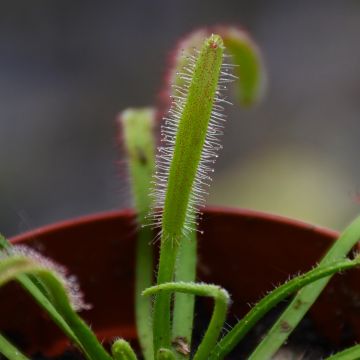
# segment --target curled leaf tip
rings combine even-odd
[[[215,34],[223,39],[222,41],[227,51],[230,56],[229,61],[236,66],[233,73],[240,79],[236,86],[236,96],[240,104],[245,107],[253,105],[261,101],[265,92],[267,85],[267,78],[262,54],[256,43],[245,30],[238,26],[219,25],[200,28],[190,33],[182,39],[171,53],[168,70],[165,77],[165,86],[161,93],[161,98],[165,104],[168,104],[168,96],[172,93],[171,84],[181,82],[177,76],[177,72],[183,67],[186,62],[183,55],[191,55],[194,48],[199,48],[203,42],[207,37],[211,37]],[[219,45],[215,41],[214,46]]]
[[[21,258],[30,265],[32,264],[35,268],[48,270],[53,273],[62,284],[67,294],[71,304],[74,310],[78,311],[91,309],[91,305],[85,303],[83,294],[80,290],[80,287],[76,276],[72,275],[69,275],[67,269],[46,257],[28,246],[20,245],[15,245],[5,249],[5,250],[0,251],[0,264],[3,259],[16,258]]]

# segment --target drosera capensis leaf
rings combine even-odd
[[[19,283],[34,299],[48,314],[50,317],[56,324],[73,343],[80,349],[83,351],[85,350],[79,340],[60,314],[58,312],[50,302],[44,293],[44,289],[41,285],[41,282],[37,279],[35,275],[19,275],[16,279]],[[0,251],[8,249],[12,246],[9,242],[4,236],[0,234]]]
[[[173,281],[175,264],[180,241],[190,233],[196,227],[196,218],[195,214],[205,201],[206,191],[204,187],[208,186],[211,179],[209,175],[212,171],[212,165],[217,157],[217,151],[222,147],[217,136],[222,134],[223,123],[225,116],[220,112],[223,108],[222,104],[227,102],[220,94],[223,85],[233,81],[233,77],[228,71],[228,67],[222,69],[223,49],[223,43],[221,38],[215,34],[206,39],[197,55],[191,57],[191,61],[181,74],[186,84],[178,90],[178,95],[173,95],[173,104],[164,120],[162,128],[162,138],[163,146],[158,149],[156,175],[156,187],[154,193],[155,201],[153,213],[154,218],[153,225],[162,229],[159,234],[161,241],[157,284]],[[170,348],[171,337],[170,322],[170,293],[160,293],[155,297],[153,318],[154,352],[155,357],[160,348]]]
[[[356,345],[334,354],[329,357],[328,357],[324,360],[355,360],[360,359],[360,344],[356,344]]]
[[[146,217],[149,213],[151,205],[151,200],[148,193],[153,178],[155,167],[155,146],[154,131],[156,112],[153,108],[130,108],[121,112],[118,118],[120,129],[120,141],[123,143],[126,150],[129,170],[131,189],[133,195],[134,203],[139,223],[143,224],[147,221]]]
[[[2,354],[6,359],[11,360],[31,360],[27,357],[3,336],[0,333],[0,359]]]
[[[251,360],[261,360],[268,356],[272,357],[286,341],[291,332],[299,323],[316,300],[330,280],[331,275],[307,286],[300,290],[263,339],[255,350],[252,356]],[[344,259],[347,255],[360,239],[360,215],[347,227],[336,241],[332,245],[320,262],[318,266],[325,266],[335,260]],[[289,324],[289,331],[286,332],[282,331],[282,323]]]
[[[217,346],[209,357],[209,360],[220,360],[225,358],[236,346],[263,316],[267,314],[272,308],[292,294],[309,284],[313,283],[319,280],[339,272],[351,269],[360,265],[360,258],[358,257],[352,260],[348,259],[335,261],[326,265],[320,266],[317,267],[304,274],[297,276],[276,288],[258,302],[219,342]],[[252,355],[248,358],[252,360]]]
[[[261,98],[265,88],[266,80],[266,75],[261,53],[257,45],[243,29],[233,26],[216,26],[197,29],[181,39],[170,55],[170,60],[168,70],[166,76],[166,88],[162,94],[166,104],[169,93],[176,96],[185,94],[184,88],[186,81],[182,75],[184,68],[191,68],[192,64],[192,60],[197,48],[199,48],[205,39],[213,33],[218,33],[223,38],[226,50],[231,55],[226,61],[235,65],[233,71],[240,79],[236,86],[236,94],[240,104],[247,107],[257,103]],[[190,347],[193,326],[194,312],[194,296],[180,293],[174,294],[174,304],[172,330],[172,338],[175,339],[181,337]],[[196,249],[196,234],[192,234],[190,241],[181,241],[181,248],[178,256],[175,275],[175,281],[195,282],[196,274],[197,251]],[[179,354],[178,358],[186,357]]]
[[[190,33],[182,39],[180,41],[170,56],[169,70],[166,76],[166,89],[162,93],[164,96],[174,91],[171,87],[184,85],[184,81],[178,74],[188,63],[188,56],[192,54],[194,48],[200,47],[205,38],[209,36],[213,33],[219,34],[222,38],[227,52],[230,56],[227,61],[235,65],[233,72],[240,79],[236,84],[236,98],[241,106],[249,107],[261,101],[266,90],[267,86],[267,76],[262,53],[257,44],[251,37],[248,32],[238,26],[220,25],[215,25],[198,29]]]
[[[142,291],[153,284],[153,269],[154,265],[153,254],[153,249],[150,245],[154,237],[153,232],[150,227],[146,226],[148,222],[147,214],[149,214],[151,205],[151,198],[148,193],[154,175],[155,163],[155,141],[153,132],[155,121],[155,110],[151,108],[144,108],[142,109],[128,109],[122,112],[119,117],[120,130],[127,155],[131,189],[133,196],[136,213],[137,213],[138,229],[136,252],[135,299],[135,313],[138,336],[143,355],[145,360],[153,360],[152,312],[152,304],[150,300],[141,296]]]
[[[13,246],[0,252],[0,287],[10,281],[16,280],[20,276],[34,274],[44,287],[51,303],[72,330],[82,345],[81,349],[88,360],[111,360],[110,356],[99,342],[94,334],[81,318],[75,312],[88,306],[83,302],[76,280],[72,277],[66,277],[63,268],[52,262],[38,253],[31,249],[23,246]]]
[[[116,339],[111,348],[112,355],[114,360],[137,360],[137,357],[129,342],[123,339]]]
[[[215,346],[224,324],[230,301],[230,297],[227,291],[216,285],[201,283],[169,282],[171,283],[165,283],[148,288],[143,293],[144,296],[153,295],[157,293],[166,293],[179,292],[199,296],[210,297],[214,299],[214,309],[207,331],[206,331],[200,344],[197,349],[193,358],[195,360],[207,360],[209,355]]]
[[[240,104],[247,107],[258,103],[262,98],[265,92],[267,84],[267,80],[263,57],[258,46],[245,30],[234,26],[216,26],[214,30],[221,35],[228,53],[231,54],[231,62],[237,65],[234,69],[234,74],[239,78],[236,89],[237,94],[236,94]]]

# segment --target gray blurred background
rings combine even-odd
[[[236,0],[221,1],[208,0],[128,1],[4,0],[0,5],[0,230],[8,236],[59,220],[94,212],[125,207],[130,205],[126,175],[117,144],[115,118],[119,111],[129,106],[140,106],[156,104],[168,53],[179,37],[200,26],[226,23],[241,25],[248,29],[263,51],[269,78],[268,92],[263,102],[252,110],[242,110],[235,106],[230,109],[223,150],[218,165],[209,202],[269,211],[340,229],[360,211],[360,167],[358,159],[360,151],[360,2],[355,0],[336,1]]]

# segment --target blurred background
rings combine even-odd
[[[229,111],[229,120],[224,139],[224,150],[216,167],[210,202],[269,211],[340,229],[360,211],[360,167],[358,159],[360,152],[360,2],[355,0],[339,1],[326,0],[289,2],[285,0],[230,0],[221,2],[212,0],[133,1],[67,1],[13,0],[0,3],[0,230],[8,236],[59,220],[105,210],[122,208],[130,205],[126,174],[117,143],[115,118],[117,113],[126,107],[156,104],[169,50],[173,48],[178,38],[202,25],[231,24],[244,26],[258,43],[263,52],[269,78],[268,91],[262,103],[249,111],[233,106]]]

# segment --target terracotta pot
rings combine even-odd
[[[205,231],[199,242],[199,279],[222,285],[232,294],[233,302],[232,311],[238,318],[248,309],[248,303],[254,303],[276,284],[285,280],[291,275],[311,268],[337,236],[335,232],[297,221],[254,211],[213,208],[206,209],[201,227]],[[133,211],[121,211],[88,216],[44,227],[13,238],[11,242],[26,244],[35,248],[68,268],[71,273],[77,275],[87,301],[93,305],[93,309],[82,314],[103,341],[119,335],[132,340],[136,337],[133,314],[134,247],[136,234],[136,228]],[[65,345],[63,336],[47,317],[17,284],[12,283],[0,290],[0,330],[17,338],[23,350],[30,353],[41,350],[50,355],[61,351]],[[334,278],[311,312],[324,334],[335,341],[340,339],[344,325],[349,326],[360,342],[359,300],[360,296],[360,273],[356,270]]]

